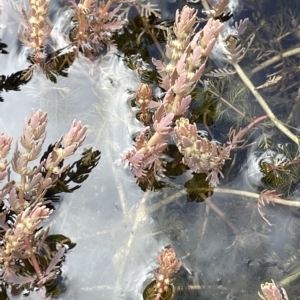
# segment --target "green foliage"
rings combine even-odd
[[[2,283],[0,287],[0,300],[9,300],[10,298],[8,297],[6,287],[4,283]]]
[[[74,62],[76,58],[76,54],[72,51],[67,53],[62,53],[62,49],[51,53],[49,56],[47,63],[45,65],[44,69],[43,69],[47,78],[54,83],[58,83],[56,77],[59,76],[67,77],[68,75],[68,70],[72,65]]]
[[[182,155],[178,150],[178,148],[174,145],[168,145],[168,146],[165,152],[170,158],[170,161],[166,163],[166,168],[165,175],[171,178],[175,176],[179,176],[185,173],[188,169],[188,168],[182,161]]]
[[[184,185],[188,194],[187,197],[188,202],[194,202],[192,201],[200,202],[205,201],[205,199],[211,196],[213,191],[213,189],[209,187],[208,183],[206,180],[207,174],[202,173],[200,174],[193,173],[193,175],[192,179],[188,180]]]
[[[83,150],[82,157],[71,165],[64,173],[60,174],[56,184],[48,190],[48,195],[53,195],[64,192],[67,193],[71,193],[82,186],[80,184],[84,182],[88,177],[91,172],[97,165],[100,159],[100,151],[97,150],[93,151],[91,147],[90,149]],[[71,187],[69,183],[77,183],[77,185]],[[46,153],[54,146],[49,145],[51,146]]]
[[[191,112],[190,122],[193,123],[203,123],[208,126],[210,126],[213,124],[218,107],[217,103],[213,98],[213,97],[212,93],[208,90],[203,93],[203,94],[199,92],[197,88],[194,92],[195,93],[197,98],[195,100],[197,107],[193,108]]]
[[[1,93],[3,90],[8,91],[18,91],[20,90],[20,86],[26,84],[31,80],[32,74],[30,71],[30,67],[25,70],[16,72],[8,76],[2,75],[0,77],[0,102],[3,102],[4,100],[1,95]],[[24,73],[28,72],[29,71],[30,76],[29,76],[25,78],[23,76]]]
[[[284,193],[284,197],[289,197],[297,186],[300,178],[299,171],[300,173],[300,161],[297,155],[298,151],[290,147],[282,146],[275,151],[271,152],[272,154],[265,159],[263,159],[259,162],[260,166],[260,170],[263,175],[262,181],[271,189],[275,189],[279,192]]]
[[[156,298],[156,294],[154,290],[156,283],[156,281],[152,281],[151,283],[147,285],[143,292],[143,299],[146,300],[155,300]],[[174,293],[174,286],[172,285],[170,285],[168,291],[162,294],[160,298],[162,300],[169,300],[173,299]]]
[[[72,243],[72,241],[67,237],[61,234],[56,234],[52,235],[49,235],[45,240],[45,241],[48,246],[50,250],[51,251],[56,252],[59,244],[62,248],[65,244],[68,248],[68,250],[69,250],[73,249],[76,245],[76,243]]]

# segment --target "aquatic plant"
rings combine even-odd
[[[149,138],[145,137],[146,128],[137,139],[134,150],[130,150],[123,156],[122,161],[124,163],[128,162],[133,173],[137,177],[141,177],[145,176],[147,170],[154,168],[155,175],[162,176],[164,170],[163,166],[164,164],[160,157],[161,153],[166,147],[166,142],[169,138],[172,131],[173,117],[179,115],[183,115],[187,110],[191,101],[191,93],[195,87],[203,72],[207,58],[212,49],[218,35],[222,28],[222,24],[210,18],[204,28],[195,34],[196,11],[185,5],[180,14],[177,10],[173,32],[176,38],[172,39],[172,33],[169,31],[166,49],[166,56],[170,61],[167,65],[162,62],[154,59],[153,62],[156,66],[161,79],[160,86],[166,90],[165,96],[154,115],[153,120],[153,128],[156,132]],[[137,95],[139,98],[139,91]]]
[[[172,286],[171,286],[174,281],[172,277],[180,269],[182,264],[181,260],[176,258],[175,250],[170,247],[166,247],[158,256],[159,266],[158,270],[154,272],[155,281],[147,286],[143,294],[145,300],[166,300],[171,299],[174,292]]]
[[[246,19],[235,23],[231,29],[234,34],[223,37],[219,37],[223,26],[219,21],[223,18],[227,19],[231,16],[226,12],[229,1],[219,1],[217,6],[208,10],[209,5],[204,1],[206,14],[210,17],[203,29],[196,33],[195,16],[196,11],[185,6],[181,12],[177,11],[173,30],[169,30],[166,48],[166,61],[152,59],[160,78],[159,86],[165,90],[165,95],[156,104],[152,99],[152,93],[143,83],[136,93],[136,104],[141,109],[140,116],[145,125],[149,126],[151,121],[150,117],[154,109],[160,112],[161,118],[156,120],[156,111],[152,122],[167,121],[168,129],[163,135],[156,131],[156,126],[146,128],[135,140],[135,149],[128,151],[122,158],[122,162],[129,165],[132,172],[139,182],[149,179],[153,174],[159,180],[164,174],[168,164],[164,161],[168,142],[173,138],[177,145],[179,152],[183,155],[182,162],[188,166],[193,173],[207,173],[206,179],[211,187],[216,187],[219,183],[219,176],[223,176],[222,169],[234,149],[246,147],[244,137],[255,124],[269,117],[273,125],[298,144],[299,140],[297,136],[275,116],[271,108],[257,90],[275,86],[281,79],[280,75],[271,77],[262,85],[255,87],[245,74],[239,64],[246,55],[254,39],[254,34],[250,34],[244,47],[240,37],[246,30],[250,20]],[[242,96],[241,88],[245,90],[245,86],[250,90],[261,106],[266,115],[255,119],[250,117],[248,125],[237,133],[232,127],[228,134],[229,140],[223,145],[217,141],[208,139],[206,133],[198,132],[196,124],[192,124],[187,118],[176,119],[178,116],[187,115],[191,104],[192,94],[200,78],[205,70],[205,64],[218,38],[218,45],[222,47],[226,57],[224,59],[234,67],[235,71],[224,68],[211,71],[208,76],[224,78],[237,73],[245,85],[241,87],[237,85],[237,92],[233,92],[231,96],[234,99]],[[296,174],[297,170],[294,166],[298,161],[296,154],[296,158],[292,162],[274,167],[270,173],[270,167],[267,168],[266,179],[274,175],[285,181],[286,189],[290,189],[297,181],[297,176],[290,177],[291,171]],[[267,223],[271,225],[262,211],[262,207],[280,198],[281,192],[264,190],[260,195],[257,207],[260,214]],[[244,121],[247,108],[246,101],[240,99],[243,106],[242,110],[219,96],[229,109],[233,109],[239,114],[240,122]],[[139,94],[142,89],[148,92],[144,102],[140,99]],[[203,87],[218,96],[219,90],[211,91],[209,84]],[[218,110],[215,115],[222,115],[225,110]],[[298,206],[289,202],[283,202],[287,205]],[[261,173],[265,171],[265,167],[260,169]],[[204,116],[203,124],[207,124]],[[222,82],[220,86],[226,86]],[[235,86],[229,89],[234,90]],[[263,162],[264,167],[268,166]]]
[[[268,239],[268,248],[277,238],[277,226],[270,227],[266,225],[278,225],[280,218],[279,212],[285,209],[278,204],[299,207],[299,201],[289,198],[299,181],[298,170],[296,166],[298,158],[297,150],[293,149],[288,151],[292,155],[286,155],[287,160],[261,160],[259,172],[265,175],[256,192],[251,192],[243,186],[233,184],[230,188],[218,187],[220,178],[221,184],[231,183],[231,178],[236,178],[246,154],[246,150],[234,151],[246,147],[256,139],[256,133],[263,136],[264,148],[274,149],[278,142],[288,144],[285,138],[282,139],[281,131],[277,136],[266,139],[270,127],[277,133],[273,122],[278,120],[273,118],[256,127],[256,119],[263,120],[269,118],[263,114],[270,115],[269,111],[263,103],[263,110],[251,96],[247,87],[239,78],[240,72],[230,79],[237,67],[231,68],[227,66],[207,72],[211,67],[206,56],[196,56],[201,52],[205,53],[199,38],[193,49],[191,43],[196,35],[201,23],[195,31],[188,31],[189,21],[194,19],[194,14],[187,13],[188,19],[178,13],[177,18],[177,27],[167,35],[168,53],[161,55],[167,58],[163,61],[154,60],[160,72],[160,87],[167,93],[157,101],[153,98],[157,91],[152,91],[153,81],[157,82],[157,78],[141,78],[150,84],[141,84],[137,91],[132,106],[136,105],[140,111],[137,115],[139,120],[147,126],[135,140],[135,146],[123,158],[124,163],[129,163],[133,173],[138,179],[147,181],[146,188],[152,188],[154,175],[158,181],[164,175],[169,176],[167,184],[172,185],[173,176],[177,176],[176,181],[177,187],[183,179],[185,188],[169,197],[166,190],[158,196],[155,203],[137,210],[137,215],[132,232],[136,232],[137,227],[144,223],[145,218],[159,208],[167,207],[161,210],[162,220],[180,206],[180,212],[186,212],[191,222],[181,226],[192,226],[193,230],[182,230],[175,226],[175,220],[170,221],[174,226],[174,235],[183,244],[186,237],[185,250],[191,257],[197,255],[195,260],[200,263],[194,267],[204,273],[208,269],[211,275],[215,271],[209,266],[225,265],[223,253],[230,254],[236,250],[246,254],[248,249],[255,250],[253,257],[257,259],[256,263],[266,269],[264,259],[268,259],[267,263],[275,264],[280,256],[279,245],[274,251],[275,263],[270,260],[270,254],[268,250],[256,251]],[[286,9],[280,16],[271,18],[272,24],[279,26],[269,26],[270,40],[261,41],[262,34],[257,34],[256,38],[250,34],[245,42],[241,33],[248,25],[248,31],[257,33],[262,27],[265,31],[268,27],[262,22],[253,28],[250,21],[237,22],[228,37],[221,36],[222,31],[216,36],[210,35],[211,40],[216,40],[212,50],[218,44],[224,45],[225,41],[229,49],[224,56],[223,62],[230,61],[234,58],[237,65],[241,67],[249,78],[261,68],[269,64],[273,57],[284,65],[277,75],[273,75],[261,83],[261,76],[255,76],[252,81],[258,84],[255,88],[268,104],[269,110],[276,112],[276,105],[283,109],[277,108],[277,118],[295,127],[298,109],[291,109],[287,104],[287,96],[283,92],[289,90],[290,83],[285,74],[297,74],[298,66],[292,71],[290,61],[282,60],[292,53],[293,48],[285,54],[284,45],[279,43],[287,35],[294,36],[298,30],[297,26],[291,30],[283,22],[282,26],[278,23],[289,15],[291,19],[296,19],[295,13]],[[103,29],[110,20],[103,18],[111,16],[116,12],[112,22],[117,27],[124,21],[123,14],[130,9],[131,5],[124,11],[118,10],[119,6],[111,6],[114,1],[107,1],[101,6],[103,17],[99,11],[94,11],[94,6],[88,1],[77,1],[72,7],[74,12],[72,23],[73,27],[67,39],[70,46],[66,51],[73,51],[72,55],[68,54],[62,54],[65,48],[51,53],[47,53],[47,62],[50,72],[45,74],[53,81],[50,71],[53,75],[67,76],[66,70],[77,58],[84,56],[94,62],[100,56],[96,52],[107,46],[113,48],[112,39],[113,30],[109,30],[105,33],[94,29],[96,24],[95,16],[102,18],[101,25]],[[228,24],[221,23],[231,18],[232,14],[226,7],[229,1],[204,1],[206,15],[211,18],[208,22],[225,28]],[[209,245],[216,232],[216,224],[221,220],[222,231],[218,231],[218,240],[222,241],[222,255],[215,256],[214,263],[210,265],[208,261],[201,262],[198,255]],[[131,258],[130,248],[135,249],[134,243],[130,243],[136,235],[132,233],[125,250],[119,258],[122,262],[118,267],[118,278],[114,293],[118,294],[122,287],[123,270],[127,267],[125,256]],[[134,33],[135,39],[142,43],[148,31],[143,22],[138,34]],[[194,204],[183,205],[185,195],[190,200],[205,201],[197,211],[190,211],[196,207]],[[51,212],[51,207],[44,207],[36,222],[42,222]],[[254,280],[249,280],[249,276],[245,275],[241,282],[245,281],[249,291],[257,291],[253,287]],[[192,233],[194,229],[197,242],[205,239],[205,234],[210,236],[205,242],[205,248],[194,243]],[[24,219],[31,218],[31,211],[26,211],[18,220],[17,224],[20,228]],[[94,124],[93,130],[100,132],[102,126],[109,126],[98,117],[99,126]],[[271,215],[266,218],[263,206],[267,204],[276,204],[270,207]],[[163,291],[167,287],[169,292],[172,288],[167,282],[158,282]],[[256,62],[261,63],[265,57],[271,60],[267,64],[256,67]],[[289,181],[289,190],[282,191],[283,181]],[[230,283],[223,281],[222,292],[230,288]],[[267,299],[267,292],[272,284],[264,284],[265,295],[263,299]],[[135,1],[130,4],[136,4],[143,11],[143,1]],[[247,273],[260,268],[254,267],[247,264]],[[255,217],[259,212],[266,222],[265,224],[261,218],[259,223]],[[179,29],[181,25],[184,33],[190,38],[185,40]],[[299,95],[295,97],[295,108],[299,108]],[[23,83],[16,72],[16,80],[12,83]],[[107,106],[107,115],[111,116],[114,111]],[[216,6],[210,7],[211,3],[215,4],[222,3],[223,9]],[[167,230],[162,233],[173,239],[173,234],[165,233]],[[231,231],[236,235],[236,239],[232,241]],[[172,163],[177,173],[170,171]],[[218,216],[218,220],[211,217],[215,212]],[[43,241],[45,235],[41,234],[38,240]],[[125,204],[122,208],[124,215],[127,211]],[[276,188],[276,191],[264,190],[266,188]],[[251,217],[251,225],[247,224],[247,231],[245,225]],[[222,199],[217,204],[218,196],[223,195]],[[51,255],[55,255],[57,249],[52,249]],[[235,283],[233,289],[239,290],[239,286]],[[254,278],[262,278],[261,272],[258,277],[256,273]],[[8,75],[7,88],[11,79]],[[279,90],[274,94],[272,88]],[[263,93],[264,89],[268,89],[268,93]],[[239,134],[238,128],[244,128]],[[261,230],[262,223],[266,231]],[[45,238],[47,246],[51,244]],[[203,264],[205,268],[200,268],[199,264]],[[257,174],[248,173],[249,177]],[[278,94],[284,95],[280,100]],[[138,51],[141,49],[133,49],[130,51]],[[288,127],[293,133],[295,129]],[[43,265],[41,269],[45,269],[47,265]],[[214,291],[212,287],[207,293]],[[145,17],[148,12],[142,12]],[[100,101],[99,108],[104,103]],[[137,203],[139,209],[143,206]],[[223,220],[229,228],[223,225]],[[122,121],[126,124],[126,117]],[[72,178],[72,171],[68,178]],[[202,129],[207,130],[206,135]],[[260,45],[255,41],[260,40]],[[53,153],[51,148],[48,153]],[[147,193],[142,201],[147,198]],[[239,205],[239,210],[234,209]],[[241,260],[241,255],[236,257]],[[296,280],[294,275],[291,280]],[[92,289],[97,289],[96,284]],[[197,26],[196,21],[193,30]],[[253,57],[257,54],[257,60]],[[283,133],[286,132],[283,125]],[[285,223],[283,227],[289,227]],[[230,244],[228,248],[223,246]],[[44,247],[40,252],[48,248]],[[287,113],[288,118],[284,121]],[[114,140],[115,146],[118,141]],[[79,26],[83,31],[79,31]],[[251,242],[255,243],[254,247]]]
[[[35,62],[40,64],[43,63],[46,56],[44,49],[47,40],[52,30],[53,26],[49,26],[46,20],[48,16],[49,6],[49,0],[30,0],[29,3],[29,9],[27,13],[23,8],[22,12],[25,22],[26,26],[19,35],[19,38],[24,45],[34,50],[33,59]]]
[[[7,284],[24,288],[42,287],[47,282],[55,280],[66,252],[65,243],[70,249],[75,246],[67,237],[59,238],[54,235],[48,235],[49,229],[41,231],[41,222],[49,218],[53,210],[49,205],[51,201],[49,190],[56,186],[57,181],[71,166],[63,165],[63,161],[72,156],[84,141],[87,127],[82,125],[81,121],[73,121],[69,130],[65,135],[61,136],[48,153],[44,155],[39,165],[31,165],[41,155],[42,147],[45,141],[48,118],[46,113],[40,110],[36,111],[32,110],[30,117],[25,119],[21,138],[16,142],[16,146],[11,160],[6,159],[11,149],[12,138],[2,133],[0,137],[0,181],[8,180],[1,188],[0,201],[1,212],[0,217],[1,234],[0,257],[2,285],[3,290]],[[15,174],[11,179],[10,164]],[[25,150],[20,150],[21,145]],[[53,247],[53,242],[58,244]]]
[[[169,30],[166,48],[166,55],[169,60],[168,65],[153,58],[153,62],[161,78],[160,86],[167,92],[162,100],[166,113],[171,112],[177,115],[183,115],[187,110],[191,101],[191,97],[190,93],[192,92],[204,71],[206,61],[216,42],[217,38],[223,27],[223,25],[217,20],[209,19],[203,29],[195,33],[197,27],[195,24],[197,11],[185,6],[180,14],[177,10],[173,32],[172,34]],[[176,39],[171,38],[173,33]]]
[[[73,11],[72,22],[72,27],[68,33],[69,38],[66,42],[66,46],[61,49],[50,51],[50,44],[54,50],[56,45],[51,45],[51,40],[49,39],[53,26],[49,25],[49,8],[50,0],[29,0],[29,8],[26,12],[23,8],[22,12],[25,23],[21,28],[18,35],[21,42],[31,51],[28,57],[31,64],[28,68],[22,72],[21,80],[26,81],[30,80],[36,67],[39,66],[51,81],[56,82],[56,75],[67,76],[66,69],[70,67],[78,56],[80,52],[91,61],[95,61],[100,55],[103,48],[117,52],[116,46],[113,40],[113,34],[123,28],[127,23],[124,12],[121,11],[122,5],[127,3],[136,6],[141,15],[149,17],[150,14],[157,11],[150,5],[141,3],[145,0],[108,0],[107,2],[92,0],[80,0],[79,3],[71,0],[69,2]],[[113,3],[119,3],[119,5],[110,10]]]
[[[149,111],[151,108],[155,108],[159,106],[159,102],[153,101],[153,94],[152,90],[149,86],[148,84],[142,83],[139,87],[136,92],[135,102],[138,107],[139,107],[141,111],[140,116],[140,122],[141,120],[144,124],[144,125],[148,124],[151,119],[151,115]]]
[[[266,282],[265,284],[261,284],[261,290],[263,294],[262,296],[260,293],[259,291],[258,293],[259,297],[264,300],[287,300],[289,299],[287,294],[284,288],[281,288],[281,292],[275,284],[273,280],[272,281],[271,283]]]
[[[74,8],[74,18],[73,16],[74,26],[69,35],[73,45],[76,45],[76,51],[78,52],[80,48],[87,56],[93,54],[91,52],[97,52],[102,49],[104,44],[108,45],[112,45],[111,37],[113,32],[121,29],[126,24],[126,20],[119,17],[118,14],[122,5],[121,3],[128,3],[136,1],[134,0],[110,0],[105,3],[94,0],[82,0],[77,4],[74,0],[70,0],[70,2]],[[113,2],[120,3],[113,11],[109,12],[108,11]]]
[[[173,33],[176,39],[172,39],[172,34],[169,30],[166,48],[166,56],[170,61],[166,64],[159,60],[152,59],[161,78],[160,85],[166,92],[161,104],[152,104],[151,108],[159,107],[154,115],[153,122],[154,133],[150,138],[144,134],[149,128],[145,129],[137,139],[134,150],[128,151],[122,158],[123,163],[128,162],[134,175],[139,178],[144,177],[147,170],[154,169],[154,175],[163,176],[164,166],[161,156],[173,131],[170,125],[174,125],[173,119],[177,116],[184,115],[187,111],[191,102],[191,94],[204,71],[206,61],[223,27],[220,22],[210,18],[202,30],[195,33],[197,26],[195,27],[196,11],[185,6],[180,14],[177,10]],[[252,126],[267,117],[263,117],[253,121],[236,135],[233,130],[229,135],[232,139],[228,147],[222,147],[215,141],[210,141],[197,133],[196,125],[189,124],[189,120],[185,118],[176,121],[174,130],[179,150],[184,156],[183,161],[194,173],[208,173],[207,179],[212,187],[218,186],[219,181],[218,176],[223,176],[221,170],[226,160],[230,159],[230,151],[235,148],[241,142],[243,137]],[[141,115],[144,119],[148,116],[146,110],[151,102],[152,94],[147,87],[143,84],[136,93],[136,101],[141,110]],[[158,122],[166,122],[164,133],[158,132]],[[146,101],[140,99],[142,94],[147,93],[144,97]],[[218,6],[225,8],[223,0]]]

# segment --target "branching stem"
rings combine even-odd
[[[208,89],[208,91],[217,97],[222,101],[228,106],[238,113],[240,115],[243,117],[245,117],[245,113],[244,113],[239,110],[225,99],[219,94],[215,92],[211,89]]]
[[[299,139],[296,135],[291,132],[281,121],[279,121],[270,108],[263,98],[255,88],[251,81],[249,79],[241,68],[238,63],[231,62],[233,63],[232,64],[238,74],[244,83],[250,90],[263,109],[267,115],[278,129],[282,132],[297,144],[299,145],[300,144]]]
[[[205,188],[207,187],[203,188],[203,193],[206,192],[210,191],[216,194],[228,194],[235,195],[243,197],[247,197],[258,201],[260,196],[261,195],[257,193],[240,190],[231,189],[225,188]],[[152,213],[158,210],[167,205],[173,201],[178,200],[178,198],[188,194],[188,193],[184,187],[183,189],[166,198],[152,205],[151,207],[147,208],[148,213]],[[277,197],[274,196],[272,199],[272,203],[288,206],[300,208],[300,202],[298,201],[288,200]]]
[[[177,93],[172,103],[172,112],[175,113],[176,113],[177,107],[181,100],[182,100],[183,96],[184,95],[178,94]]]
[[[283,53],[281,53],[267,60],[258,66],[256,68],[252,69],[251,74],[252,75],[273,64],[278,61],[279,61],[283,58],[284,58],[295,55],[300,54],[300,47],[298,47],[286,51]]]

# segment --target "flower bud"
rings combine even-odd
[[[12,140],[12,137],[7,136],[3,133],[1,133],[0,136],[0,159],[6,157],[10,149]]]
[[[273,280],[272,279],[272,283],[270,283],[266,282],[265,284],[261,284],[261,289],[263,293],[263,296],[258,292],[259,297],[264,300],[288,300],[288,297],[286,292],[282,287],[282,294],[275,284]]]
[[[187,7],[189,6],[184,6],[180,14],[178,9],[176,12],[174,32],[178,39],[184,39],[186,38],[186,34],[190,33],[194,25],[196,20],[196,16],[197,12],[192,8]]]
[[[47,118],[47,113],[46,113],[39,109],[37,112],[34,112],[34,110],[31,111],[31,115],[28,126],[29,126],[32,128],[33,132],[33,136],[35,140],[39,139],[44,137],[45,133],[45,131],[48,119]]]
[[[149,103],[152,99],[152,89],[147,85],[149,84],[141,83],[139,87],[136,92],[136,104],[141,107],[147,107]]]
[[[164,274],[167,273],[168,277],[177,272],[180,268],[182,264],[182,262],[176,258],[175,250],[172,248],[165,248],[159,255],[160,273]]]
[[[223,29],[223,25],[219,20],[215,20],[211,18],[210,18],[207,23],[201,31],[200,34],[200,38],[199,42],[202,48],[203,48],[202,55],[207,57],[210,53],[214,45],[219,34],[222,30]]]
[[[75,122],[77,121],[73,120],[69,131],[64,137],[63,140],[66,148],[74,143],[78,143],[78,145],[81,145],[85,138],[85,134],[88,128],[88,126],[87,125],[83,126],[82,125],[81,121]]]

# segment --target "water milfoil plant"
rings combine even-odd
[[[154,273],[155,280],[146,287],[143,294],[145,300],[168,300],[173,299],[174,293],[174,289],[173,282],[176,280],[173,278],[174,274],[178,272],[182,265],[182,261],[176,258],[175,250],[171,247],[167,247],[159,253],[158,258],[159,263],[159,267]]]
[[[25,120],[22,135],[16,143],[12,159],[8,159],[12,144],[12,138],[2,133],[0,137],[0,178],[3,183],[0,196],[0,230],[1,234],[0,257],[2,285],[4,291],[9,284],[21,290],[25,288],[43,287],[46,282],[51,282],[57,278],[66,251],[76,246],[66,237],[49,235],[49,229],[42,230],[41,223],[51,215],[52,211],[50,194],[46,195],[47,191],[55,186],[58,179],[71,166],[63,165],[63,161],[72,156],[83,143],[87,129],[80,121],[73,121],[69,131],[59,139],[42,160],[37,165],[35,162],[41,154],[46,135],[46,129],[48,120],[47,113],[40,110],[36,111],[32,110],[30,118]],[[14,173],[11,173],[10,164],[12,168]],[[68,245],[66,249],[63,244]]]
[[[136,139],[135,149],[129,151],[123,156],[122,161],[129,164],[132,172],[137,178],[143,178],[151,168],[157,177],[162,177],[165,170],[165,165],[163,152],[166,148],[168,142],[175,131],[175,139],[179,150],[184,156],[183,161],[194,173],[207,173],[207,179],[211,187],[216,187],[219,182],[219,175],[223,176],[222,169],[226,160],[230,159],[230,151],[235,148],[241,147],[243,136],[256,124],[267,117],[265,116],[253,121],[236,135],[233,129],[230,134],[229,146],[222,146],[216,141],[210,141],[206,138],[198,134],[196,125],[190,124],[189,119],[177,117],[187,114],[192,100],[192,93],[204,72],[208,57],[212,50],[223,27],[220,21],[209,18],[205,26],[197,32],[196,16],[197,11],[186,6],[179,12],[177,10],[173,30],[169,30],[166,48],[167,62],[152,59],[160,77],[160,86],[166,91],[162,101],[150,106],[152,95],[143,83],[136,93],[137,103],[141,110],[142,121],[148,117],[147,109],[157,108],[153,116],[153,134],[149,136],[150,127],[146,127]],[[224,11],[226,7],[223,0],[219,5]],[[146,90],[148,91],[146,96],[140,97]]]

